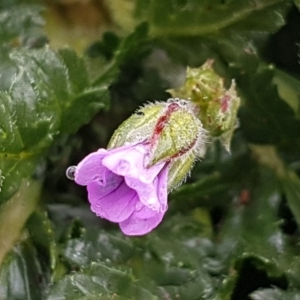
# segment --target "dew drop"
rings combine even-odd
[[[179,102],[179,104],[183,106],[187,106],[188,104],[188,102],[186,100],[182,99],[180,99]]]
[[[146,114],[142,111],[138,111],[137,110],[136,115],[140,116],[144,116]]]
[[[151,205],[156,204],[157,201],[156,198],[152,197],[150,199],[149,197],[148,203]]]
[[[159,211],[160,205],[157,200],[156,198],[152,197],[148,199],[147,202],[147,206],[151,209],[155,211]]]
[[[173,103],[177,100],[173,98],[169,98],[167,101],[167,103]]]
[[[139,177],[140,181],[145,182],[147,182],[147,177],[143,175],[139,175]]]
[[[70,166],[66,171],[66,175],[68,179],[73,180],[75,179],[75,176],[76,166]]]

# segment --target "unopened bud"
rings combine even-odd
[[[170,99],[166,102],[157,102],[153,104],[149,104],[141,108],[118,127],[109,143],[109,148],[115,148],[128,144],[143,143],[149,145],[149,153],[146,164],[148,168],[161,162],[168,162],[170,169],[170,179],[168,180],[169,190],[181,183],[189,172],[197,158],[204,155],[206,147],[206,131],[203,127],[201,122],[198,118],[196,105],[189,101],[177,98],[175,99]]]
[[[168,90],[173,97],[182,97],[186,99],[189,99],[199,107],[199,116],[204,128],[208,131],[211,136],[220,137],[227,150],[229,150],[229,146],[232,134],[237,124],[237,113],[240,103],[240,98],[237,96],[234,81],[232,81],[230,88],[227,90],[224,86],[224,80],[219,75],[215,73],[212,67],[213,61],[209,59],[204,65],[199,68],[187,68],[186,80],[183,86],[177,89]]]

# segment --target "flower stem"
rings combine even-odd
[[[41,181],[38,181],[24,178],[17,193],[14,194],[12,198],[0,207],[0,268],[7,253],[10,251],[17,241],[27,220],[37,205],[40,194],[41,188]]]

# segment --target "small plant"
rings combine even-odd
[[[300,4],[298,0],[241,0],[237,1],[161,0],[61,1],[41,3],[37,1],[14,0],[0,2],[1,71],[0,80],[0,299],[49,299],[148,299],[231,300],[298,299],[300,295],[299,231],[300,217],[300,134],[299,103],[300,69],[298,59]]]

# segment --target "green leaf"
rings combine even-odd
[[[12,252],[7,257],[0,271],[0,299],[23,299],[38,300],[43,298],[43,294],[45,290],[45,282],[40,263],[38,259],[34,248],[29,241],[23,241],[20,245],[16,246]]]
[[[239,271],[244,261],[250,259],[258,269],[264,270],[269,278],[281,280],[288,278],[290,283],[297,284],[296,278],[299,274],[299,265],[295,256],[297,249],[291,245],[288,238],[281,230],[279,221],[277,217],[280,201],[280,187],[279,182],[276,176],[272,171],[260,169],[258,181],[252,183],[256,185],[249,187],[250,197],[248,204],[237,204],[233,206],[220,233],[220,243],[218,248],[218,252],[224,263]]]
[[[300,113],[300,107],[299,103],[300,95],[299,79],[281,70],[277,69],[275,69],[273,80],[277,87],[280,98],[285,101],[291,107],[295,113],[296,117],[298,117],[299,119]]]
[[[26,3],[20,4],[14,4],[10,3],[10,5],[0,6],[0,38],[3,43],[8,42],[15,38],[21,39],[19,41],[15,41],[20,43],[33,34],[41,33],[40,28],[44,25],[44,21],[41,15],[42,7],[38,5],[30,4]]]
[[[178,201],[188,201],[188,199],[197,199],[208,196],[212,194],[223,192],[227,191],[229,187],[222,179],[220,173],[216,173],[211,175],[207,175],[206,177],[202,178],[194,183],[186,184],[182,186],[173,193],[172,198]]]
[[[198,0],[182,1],[176,1],[166,0],[164,1],[153,1],[150,9],[149,20],[151,25],[152,33],[157,36],[171,35],[184,36],[196,36],[210,34],[228,27],[239,27],[242,29],[249,29],[254,30],[259,27],[262,30],[274,30],[274,26],[279,27],[284,24],[284,20],[281,15],[280,10],[289,6],[281,0],[267,0],[256,3],[250,0],[234,1],[227,1],[223,3],[220,1],[203,1],[200,6]]]
[[[294,0],[294,3],[298,9],[299,11],[300,9],[300,0]]]
[[[141,1],[136,1],[130,4],[125,4],[118,0],[114,0],[108,2],[116,23],[120,24],[125,29],[132,29],[133,25],[141,21],[146,20],[149,22],[152,34],[156,36],[176,35],[177,36],[192,36],[210,34],[228,27],[233,27],[244,30],[253,30],[257,29],[265,31],[274,31],[274,26],[283,26],[284,20],[282,15],[291,4],[291,2],[279,0],[265,0],[258,3],[249,0],[235,1],[203,1],[200,3],[196,0],[183,1],[179,0],[173,1],[169,0]]]
[[[214,248],[212,243],[209,239],[211,232],[210,224],[207,223],[207,212],[198,210],[195,210],[191,216],[184,216],[179,214],[167,217],[160,228],[145,238],[144,243],[141,242],[136,245],[143,248],[140,257],[132,258],[134,275],[141,280],[141,284],[145,287],[147,286],[153,293],[158,295],[159,299],[166,297],[173,299],[177,297],[184,299],[209,299],[214,293],[217,284],[211,275],[217,273],[221,267],[218,261],[214,261]]]
[[[176,215],[167,220],[157,231],[144,238],[128,238],[120,233],[106,231],[95,228],[85,228],[75,221],[68,230],[61,249],[62,260],[70,269],[70,274],[66,276],[51,289],[49,298],[67,294],[70,298],[91,297],[98,294],[109,295],[113,293],[125,299],[145,299],[136,296],[137,291],[145,293],[145,297],[151,294],[160,298],[167,294],[171,299],[178,295],[184,299],[198,299],[199,293],[208,300],[215,288],[215,283],[209,273],[217,274],[221,267],[213,258],[214,252],[213,245],[209,238],[212,233],[207,212],[196,209],[191,216]],[[101,286],[96,286],[95,273],[91,274],[90,269],[94,266],[95,262],[103,264],[101,274],[109,278],[101,280]],[[118,286],[114,285],[116,271],[123,274],[122,281],[129,280],[129,289],[120,291]],[[107,280],[112,280],[112,285],[104,292],[102,286]],[[196,249],[194,245],[202,245]],[[82,280],[86,283],[76,283]],[[86,287],[84,292],[82,286]],[[133,281],[134,286],[130,287]]]
[[[113,58],[100,74],[94,81],[93,85],[98,85],[105,81],[114,79],[120,75],[120,71],[124,68],[126,73],[127,64],[129,63],[131,68],[142,61],[150,52],[150,47],[148,33],[148,24],[144,22],[135,28],[134,32],[130,34],[120,42],[120,46],[115,49]]]
[[[246,100],[245,106],[241,108],[241,128],[248,139],[253,143],[268,144],[274,144],[286,148],[290,148],[292,144],[298,148],[300,144],[299,134],[300,126],[300,120],[296,117],[295,113],[290,106],[279,97],[276,87],[272,82],[274,74],[273,70],[263,65],[255,74],[241,76],[237,82]]]
[[[66,277],[57,285],[51,288],[46,299],[50,300],[59,299],[65,300],[88,299],[137,299],[154,300],[158,298],[156,297],[146,290],[135,285],[133,278],[129,273],[110,267],[100,263],[92,263],[89,267],[84,269],[81,271]]]
[[[1,243],[0,252],[0,267],[6,255],[11,249],[18,240],[20,233],[23,229],[24,224],[35,209],[37,205],[40,195],[42,184],[41,180],[29,180],[23,179],[20,186],[19,191],[12,196],[9,201],[1,205],[0,214],[0,245]]]
[[[106,85],[90,88],[88,76],[83,61],[72,50],[66,49],[56,52],[46,47],[40,50],[20,50],[11,52],[11,59],[17,70],[12,84],[8,92],[0,92],[0,168],[4,177],[4,181],[0,197],[0,203],[9,198],[17,189],[21,179],[31,175],[39,158],[59,134],[74,132],[80,126],[88,121],[94,113],[105,106]]]
[[[50,267],[51,271],[54,273],[57,266],[58,255],[58,251],[54,235],[53,228],[45,212],[35,211],[30,217],[27,222],[26,227],[31,238],[32,242],[39,251],[41,253],[43,253],[43,260],[45,265]]]
[[[130,239],[107,233],[103,231],[95,230],[87,230],[84,228],[74,228],[74,226],[78,226],[78,224],[74,224],[69,230],[74,230],[81,232],[79,236],[74,238],[70,236],[64,244],[61,250],[62,255],[67,263],[72,266],[82,267],[83,266],[88,266],[91,262],[100,260],[109,264],[117,264],[125,262],[133,255],[134,251],[132,243]]]
[[[299,202],[300,196],[300,180],[298,176],[291,170],[287,169],[284,174],[280,175],[279,176],[279,180],[280,179],[283,191],[285,195],[290,208],[298,224],[299,227],[300,225],[300,200]]]
[[[276,300],[299,300],[300,298],[300,291],[298,290],[292,291],[294,290],[289,291],[285,291],[277,288],[272,288],[274,289],[262,289],[251,293],[250,298],[254,300],[271,300],[269,299]]]
[[[22,1],[1,1],[0,6],[0,37],[1,41],[0,54],[1,66],[0,89],[3,90],[7,90],[11,85],[14,75],[17,70],[16,66],[9,60],[9,51],[14,48],[19,48],[23,46],[34,48],[45,44],[47,40],[42,31],[42,26],[44,25],[44,21],[42,17],[42,6],[31,3],[19,3]]]

